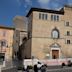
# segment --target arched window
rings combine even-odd
[[[59,38],[59,30],[55,28],[55,29],[52,30],[52,38]]]

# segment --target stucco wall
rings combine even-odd
[[[0,39],[1,41],[4,40],[6,41],[6,46],[2,48],[2,53],[5,53],[5,58],[8,59],[12,59],[13,49],[13,38],[14,30],[4,29],[0,28]],[[5,35],[2,34],[5,32]],[[0,47],[0,49],[1,49],[1,48]]]

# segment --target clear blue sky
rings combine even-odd
[[[13,25],[12,21],[14,16],[18,15],[25,16],[31,7],[36,7],[43,8],[47,8],[50,9],[48,8],[53,9],[57,9],[61,7],[65,4],[67,4],[72,5],[72,0],[0,0],[0,25],[4,25],[11,26]]]

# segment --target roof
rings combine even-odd
[[[39,8],[31,8],[26,16],[26,17],[30,17],[28,16],[34,11],[42,12],[51,13],[58,14],[62,14],[63,15],[64,14],[64,10],[62,10],[62,9],[58,11],[56,10],[52,10]]]
[[[72,5],[65,5],[64,7],[72,8]]]
[[[0,28],[12,30],[16,30],[15,29],[14,27],[11,27],[0,25]]]

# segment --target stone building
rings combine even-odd
[[[26,17],[28,17],[29,21],[28,28],[28,39],[26,48],[28,49],[28,52],[26,53],[27,57],[31,58],[32,57],[40,59],[57,59],[64,58],[68,58],[72,57],[72,8],[71,6],[67,6],[66,4],[66,6],[58,11],[54,10],[43,9],[39,8],[31,8]]]
[[[22,41],[24,37],[27,37],[27,18],[23,16],[15,16],[13,20],[14,25],[15,29],[14,36],[14,51],[16,55],[19,49],[19,46],[21,49],[22,52],[23,50],[22,55],[22,56],[26,55],[24,54],[25,52],[23,51],[26,51],[23,46],[21,47],[20,47],[22,45]]]
[[[13,42],[14,28],[12,27],[0,26],[0,62],[4,61],[2,60],[7,61],[12,61],[13,51]]]

